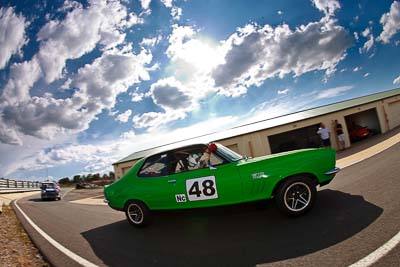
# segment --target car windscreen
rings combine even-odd
[[[55,184],[51,183],[42,183],[42,188],[45,189],[52,189],[56,188]]]
[[[237,161],[243,159],[243,156],[228,148],[220,144],[217,144],[217,152],[223,157],[229,160],[230,161]]]

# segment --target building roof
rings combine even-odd
[[[163,151],[169,150],[183,146],[198,143],[206,143],[212,141],[221,140],[254,132],[287,124],[324,115],[362,105],[381,100],[398,95],[400,95],[400,88],[391,90],[356,98],[323,106],[305,110],[277,117],[239,126],[226,130],[175,142],[136,152],[114,163],[113,165],[138,159]]]

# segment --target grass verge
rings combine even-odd
[[[17,218],[15,213],[10,206],[3,205],[2,213],[0,215],[0,266],[24,267],[27,266],[50,266],[44,260],[38,249],[33,244]]]

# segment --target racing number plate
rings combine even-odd
[[[214,199],[218,198],[218,195],[217,188],[215,180],[215,176],[207,176],[209,177],[205,177],[199,178],[186,180],[186,190],[189,201],[196,201],[203,200]]]

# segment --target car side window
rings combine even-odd
[[[187,149],[173,152],[171,155],[171,173],[180,173],[188,171],[196,170],[208,167],[208,163],[202,165],[202,158],[204,154],[205,156],[205,151],[206,147],[200,147],[202,148],[196,147],[198,148]],[[212,152],[209,158],[209,163],[213,166],[217,166],[221,164],[226,163],[217,155]]]
[[[199,160],[202,154],[202,149],[189,149],[177,151],[173,152],[171,156],[171,173],[179,173],[183,172],[197,169]]]
[[[148,158],[143,165],[138,174],[139,177],[155,177],[164,176],[168,174],[168,159],[167,154],[158,154],[160,155],[155,155]]]

